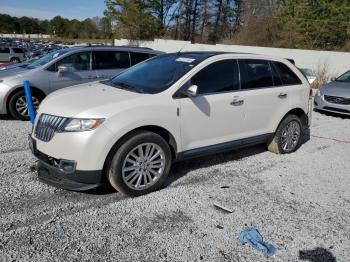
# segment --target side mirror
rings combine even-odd
[[[191,85],[186,91],[187,96],[190,97],[195,97],[197,95],[198,87],[197,85]]]
[[[58,69],[58,75],[62,75],[70,70],[69,69],[67,66],[59,66]]]
[[[334,82],[332,81],[336,81],[337,78],[335,77],[331,77],[331,81]]]

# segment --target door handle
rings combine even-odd
[[[244,100],[234,99],[231,103],[230,101],[230,105],[235,106],[240,106],[244,104]]]
[[[278,96],[278,98],[283,99],[287,98],[288,94],[284,93],[280,93]]]

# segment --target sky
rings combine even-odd
[[[0,0],[0,13],[19,17],[22,16],[27,16],[42,19],[50,19],[58,15],[70,19],[77,19],[81,20],[97,16],[102,16],[105,9],[105,5],[104,0]]]

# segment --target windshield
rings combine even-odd
[[[348,71],[342,75],[338,78],[337,77],[336,81],[343,82],[350,82],[350,71]]]
[[[208,55],[184,54],[170,54],[156,57],[136,65],[125,71],[112,79],[107,83],[116,87],[142,93],[154,94],[162,92],[168,88],[184,75],[205,59],[208,58]]]
[[[44,65],[48,63],[54,59],[68,52],[70,50],[68,49],[63,49],[65,50],[61,50],[54,52],[50,53],[46,55],[32,63],[27,66],[28,69],[34,69]]]

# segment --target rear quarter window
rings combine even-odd
[[[283,63],[279,62],[273,62],[273,64],[279,75],[284,86],[285,85],[295,85],[302,84],[302,82],[299,78],[288,66]]]

